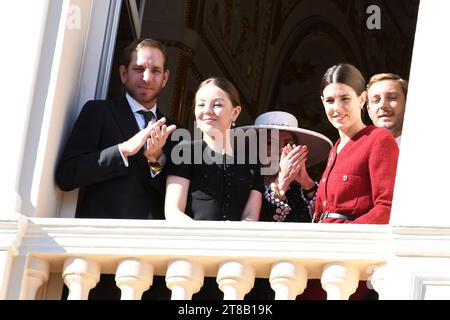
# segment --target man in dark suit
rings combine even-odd
[[[163,46],[154,39],[137,40],[125,48],[122,62],[119,69],[121,80],[126,90],[126,94],[118,100],[89,101],[84,105],[66,145],[56,172],[56,181],[61,190],[68,191],[80,188],[76,212],[76,217],[83,218],[150,219],[163,219],[165,181],[164,166],[170,154],[172,144],[168,140],[168,136],[176,129],[175,125],[165,118],[157,108],[157,97],[168,81],[167,54]]]

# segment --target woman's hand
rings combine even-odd
[[[306,163],[308,151],[308,148],[305,144],[301,149],[303,150],[299,151],[304,155],[300,163],[298,173],[295,178],[295,182],[296,180],[304,190],[309,190],[314,187],[314,182],[309,176],[306,167]]]
[[[302,146],[292,146],[288,144],[284,147],[283,147],[280,159],[280,168],[277,179],[278,186],[280,190],[285,191],[287,190],[291,182],[295,180],[298,175],[301,168],[302,162],[304,163],[306,158],[306,153],[302,150]]]

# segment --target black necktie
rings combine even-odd
[[[150,111],[140,110],[136,112],[138,112],[138,113],[143,115],[145,120],[145,126],[143,127],[146,127],[150,121],[151,121],[154,116],[153,112]]]

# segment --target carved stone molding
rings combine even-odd
[[[274,1],[240,0],[228,0],[222,1],[214,0],[203,1],[201,19],[198,32],[207,47],[226,76],[238,86],[243,100],[250,105],[258,104],[258,100],[268,43],[268,37],[271,27]]]

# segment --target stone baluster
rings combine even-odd
[[[100,278],[100,265],[96,261],[83,257],[70,257],[64,262],[63,279],[69,290],[68,300],[87,300],[89,295],[89,291],[96,286]]]
[[[253,267],[242,262],[238,261],[226,261],[221,264],[219,268],[217,278],[216,280],[218,284],[220,289],[224,294],[224,300],[243,300],[245,295],[250,291],[254,284],[255,276],[255,272]]]
[[[375,266],[371,266],[372,271],[371,275],[368,280],[374,289],[379,295],[379,299],[383,299],[384,295],[383,289],[384,287],[384,282],[386,275],[386,273],[387,269],[385,264],[381,265]]]
[[[305,289],[307,285],[308,278],[308,274],[306,269],[303,265],[286,261],[281,261],[273,264],[270,275],[270,283],[272,288],[275,292],[275,300],[295,300],[298,294],[302,294]]]
[[[143,292],[149,289],[153,282],[153,272],[154,270],[152,265],[139,259],[124,259],[119,262],[116,272],[115,280],[117,285],[121,290],[121,300],[141,300]]]
[[[46,261],[39,258],[30,256],[28,259],[27,264],[25,271],[25,277],[24,286],[21,293],[20,300],[35,300],[38,290],[49,278],[50,264]]]
[[[359,271],[352,266],[342,263],[330,263],[324,266],[322,275],[321,280],[322,287],[327,293],[327,300],[348,300],[351,294],[355,292],[358,286],[359,282]]]
[[[204,268],[198,264],[188,260],[175,260],[170,262],[166,273],[166,283],[168,288],[172,291],[171,300],[191,300],[193,294],[198,292],[203,285],[204,277]]]

